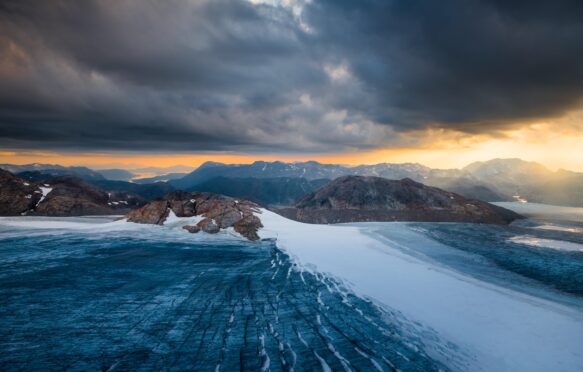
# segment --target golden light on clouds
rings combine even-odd
[[[572,116],[556,121],[539,122],[524,126],[520,129],[498,132],[495,136],[471,135],[450,131],[432,130],[404,135],[405,143],[409,137],[410,147],[379,149],[375,150],[329,154],[272,154],[204,153],[187,154],[179,153],[137,153],[115,152],[100,153],[96,152],[74,153],[43,151],[23,151],[11,149],[0,150],[0,162],[16,164],[39,163],[59,164],[68,166],[79,165],[101,168],[110,167],[132,168],[151,167],[168,167],[178,165],[185,165],[193,168],[208,160],[229,163],[250,163],[257,160],[274,161],[300,161],[315,160],[324,163],[337,163],[355,165],[387,162],[396,163],[415,162],[437,168],[460,168],[472,162],[488,160],[494,158],[520,158],[526,160],[539,162],[552,169],[560,168],[578,171],[583,171],[583,126],[578,116]]]

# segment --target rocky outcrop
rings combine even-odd
[[[216,223],[215,219],[205,218],[204,220],[200,221],[197,225],[201,230],[207,233],[212,234],[218,233],[220,230],[220,225]]]
[[[131,211],[127,216],[129,221],[137,223],[148,224],[156,224],[161,225],[165,221],[168,216],[169,212],[168,203],[166,200],[157,200],[146,204],[141,208]]]
[[[202,229],[199,226],[195,225],[186,225],[182,227],[184,229],[191,233],[197,233]]]
[[[143,201],[141,198],[124,193],[108,193],[97,187],[85,181],[75,177],[63,176],[65,177],[56,177],[47,181],[51,190],[46,196],[45,200],[38,205],[33,214],[48,216],[69,216],[123,214],[136,207],[143,205]]]
[[[467,199],[459,195],[433,187],[429,187],[409,179],[397,180],[389,180],[379,177],[345,176],[337,179],[302,198],[295,207],[277,211],[282,215],[299,221],[311,223],[334,223],[372,221],[414,221],[437,222],[460,222],[506,224],[523,217],[513,212],[482,201]]]
[[[251,240],[259,240],[257,232],[262,226],[260,219],[252,213],[259,212],[258,205],[248,201],[236,199],[217,194],[205,192],[191,192],[176,191],[169,194],[162,199],[151,202],[142,207],[131,212],[126,216],[129,222],[163,225],[172,212],[176,217],[193,217],[200,216],[200,221],[194,225],[186,225],[182,228],[194,234],[202,231],[213,234],[217,233],[222,229],[232,228],[243,236]]]
[[[12,216],[24,214],[31,210],[33,210],[42,198],[43,193],[39,186],[15,176],[10,172],[0,169],[0,215],[5,216]]]
[[[101,190],[79,179],[71,177],[58,177],[51,180],[47,186],[51,186],[51,190],[47,195],[44,201],[37,206],[35,214],[50,216],[70,216],[93,215],[113,214],[114,207],[108,205],[109,199],[108,194]]]
[[[242,235],[247,237],[251,240],[259,240],[258,231],[258,227],[262,227],[261,221],[257,216],[253,215],[249,215],[234,223],[234,227],[235,231]]]
[[[95,186],[75,177],[64,176],[51,178],[40,182],[35,182],[18,177],[5,170],[0,170],[0,215],[8,216],[25,215],[58,216],[105,215],[122,214],[133,208],[143,204],[143,199],[124,193],[107,193]]]

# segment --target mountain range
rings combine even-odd
[[[96,170],[80,166],[73,166],[69,167],[53,164],[43,164],[36,163],[32,164],[20,165],[4,164],[0,164],[0,168],[15,174],[21,175],[25,178],[35,177],[35,175],[43,175],[40,177],[72,176],[80,178],[87,181],[105,180],[112,176],[111,172],[105,172],[105,175]],[[127,172],[120,169],[121,172]]]
[[[336,178],[348,175],[373,176],[397,180],[406,178],[462,195],[467,198],[488,201],[507,201],[518,200],[568,206],[583,206],[583,173],[564,170],[552,171],[537,163],[516,159],[495,159],[483,162],[476,162],[460,169],[436,169],[413,163],[396,164],[384,163],[370,165],[348,166],[337,164],[323,164],[313,161],[288,163],[277,161],[273,162],[257,161],[251,164],[227,164],[208,161],[189,173],[172,172],[147,178],[132,178],[133,173],[120,169],[95,170],[85,167],[67,167],[43,164],[17,165],[4,164],[0,167],[29,180],[37,181],[58,176],[74,176],[96,185],[107,191],[124,192],[135,194],[147,200],[158,198],[173,190],[214,192],[236,197],[243,197],[264,205],[292,205],[303,195]]]
[[[573,172],[564,170],[552,171],[537,163],[516,159],[494,159],[489,161],[473,163],[461,169],[436,169],[413,163],[396,164],[386,163],[371,165],[347,166],[336,164],[322,164],[314,161],[290,163],[257,161],[251,164],[226,164],[214,162],[208,162],[181,178],[168,181],[174,188],[194,191],[201,185],[217,177],[230,178],[237,178],[239,183],[241,178],[253,178],[270,182],[274,179],[304,178],[308,181],[321,180],[330,180],[347,175],[372,176],[398,180],[407,178],[462,195],[467,198],[488,201],[501,201],[524,200],[535,202],[571,206],[583,206],[583,173]]]
[[[93,169],[82,166],[65,166],[54,164],[33,163],[24,165],[4,164],[0,164],[0,168],[15,174],[27,172],[40,172],[46,175],[59,176],[73,176],[83,179],[87,181],[96,180],[130,181],[138,183],[150,183],[182,177],[193,169],[185,166],[136,168],[130,170],[118,168],[104,169]]]

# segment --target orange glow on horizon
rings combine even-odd
[[[558,131],[556,123],[538,123],[517,130],[505,132],[497,138],[478,136],[459,136],[459,134],[440,131],[420,134],[416,147],[404,148],[394,148],[327,154],[283,154],[205,153],[183,154],[179,153],[161,154],[111,152],[103,153],[72,153],[30,150],[0,149],[0,163],[19,164],[39,163],[58,164],[68,166],[77,165],[98,168],[117,168],[132,169],[150,167],[161,167],[184,166],[183,172],[195,168],[206,161],[214,161],[233,164],[238,163],[251,163],[257,160],[272,161],[280,160],[285,162],[314,160],[324,163],[336,163],[350,165],[384,163],[418,163],[435,168],[460,168],[475,161],[483,161],[495,158],[519,158],[530,161],[536,161],[554,170],[561,168],[576,171],[583,171],[583,131],[575,127],[567,131]]]

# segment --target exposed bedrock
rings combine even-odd
[[[236,199],[217,194],[205,192],[190,192],[176,191],[169,194],[162,199],[151,202],[140,208],[128,213],[127,218],[129,222],[163,225],[172,211],[178,217],[191,217],[200,216],[201,220],[195,225],[182,226],[184,229],[192,233],[202,231],[213,234],[218,232],[222,229],[232,228],[243,236],[251,240],[259,240],[258,231],[262,226],[261,220],[253,214],[259,212],[259,206],[249,201]]]
[[[397,180],[389,180],[379,177],[343,176],[305,196],[292,208],[282,209],[277,212],[286,217],[307,223],[331,223],[377,221],[414,221],[437,222],[457,222],[506,224],[523,217],[511,211],[482,201],[467,199],[460,195],[437,188],[427,186],[409,179]]]

